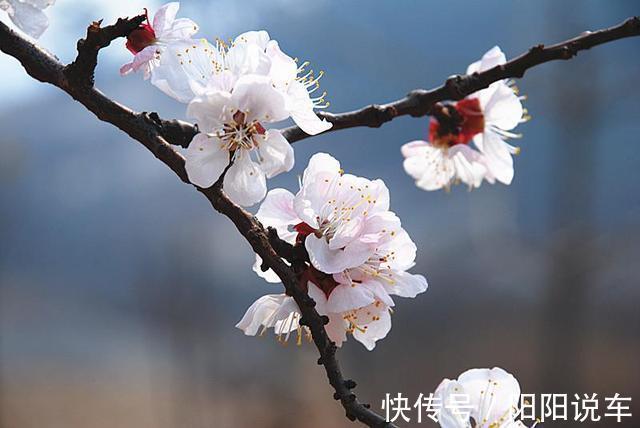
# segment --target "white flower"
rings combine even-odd
[[[43,10],[54,4],[56,0],[0,0],[0,10],[6,11],[14,24],[23,31],[34,38],[39,38],[48,27],[49,24],[48,19]]]
[[[457,144],[450,147],[439,147],[424,141],[413,141],[402,146],[401,151],[405,158],[403,165],[406,172],[415,179],[417,187],[430,191],[448,187],[458,180],[466,184],[471,188],[479,187],[487,172],[483,156],[476,150],[464,144]]]
[[[265,176],[270,178],[293,167],[294,161],[293,149],[278,130],[266,129],[263,124],[282,120],[286,115],[282,94],[273,87],[267,76],[247,75],[237,80],[232,92],[216,91],[206,93],[194,99],[188,106],[187,114],[196,119],[202,133],[195,136],[186,153],[186,169],[191,182],[203,188],[210,187],[220,176],[228,164],[233,153],[233,164],[225,176],[223,188],[232,200],[243,206],[250,206],[263,199],[266,193],[266,183]]]
[[[330,313],[324,312],[324,295],[320,289],[310,282],[308,286],[308,293],[316,302],[319,313],[329,316],[329,322],[325,327],[328,336],[339,347],[347,338],[347,333],[351,334],[369,350],[374,349],[376,341],[386,337],[391,327],[390,308],[379,301],[365,307],[338,313]],[[301,344],[303,336],[311,337],[308,328],[299,324],[301,314],[298,307],[293,298],[281,293],[272,295],[265,295],[252,304],[236,327],[242,330],[247,335],[263,334],[267,329],[272,328],[280,341],[287,342],[294,331],[297,336],[297,343]]]
[[[444,379],[435,391],[434,397],[441,405],[438,420],[442,428],[511,428],[526,427],[522,422],[515,420],[520,398],[520,387],[518,381],[510,374],[497,366],[492,369],[471,369],[461,374],[457,380]],[[473,418],[476,424],[472,425],[469,418]],[[464,396],[464,401],[460,398]]]
[[[142,24],[128,35],[126,45],[127,49],[135,55],[133,61],[122,66],[119,72],[123,75],[143,68],[145,79],[149,78],[151,72],[159,63],[160,55],[171,44],[187,41],[190,45],[194,42],[190,39],[198,30],[198,25],[188,18],[175,18],[180,6],[179,2],[170,2],[158,9],[151,23],[147,13],[147,22]]]
[[[405,272],[414,265],[416,248],[395,214],[389,211],[389,196],[387,188],[381,180],[370,180],[343,173],[337,160],[326,154],[321,153],[313,156],[303,175],[300,191],[295,195],[283,189],[269,191],[256,216],[264,226],[274,227],[281,238],[291,243],[303,241],[310,257],[311,264],[301,277],[301,286],[307,287],[309,294],[316,302],[317,312],[329,316],[330,321],[327,330],[332,340],[339,345],[346,339],[346,333],[350,333],[369,349],[373,349],[376,340],[383,338],[390,329],[390,308],[395,305],[390,295],[412,298],[428,289],[425,277]],[[260,268],[261,261],[258,257],[253,270],[270,282],[277,282],[278,278],[270,271],[262,272]],[[266,320],[264,326],[270,327]]]
[[[308,134],[314,135],[331,128],[332,124],[325,120],[321,120],[314,112],[314,108],[324,108],[329,105],[324,100],[325,93],[315,98],[310,95],[318,90],[322,71],[316,77],[313,71],[305,72],[308,62],[299,67],[295,60],[282,52],[277,41],[271,39],[266,31],[251,31],[239,35],[229,46],[219,39],[214,46],[204,40],[195,43],[188,41],[173,44],[169,50],[160,54],[160,63],[153,73],[151,82],[165,93],[181,102],[187,103],[201,94],[215,90],[231,92],[237,80],[243,76],[254,75],[268,76],[275,88],[283,94],[288,115]]]
[[[429,129],[429,142],[416,141],[403,145],[402,150],[405,171],[416,180],[416,185],[425,190],[436,190],[442,188],[449,188],[452,183],[463,182],[471,188],[479,187],[484,179],[491,183],[497,180],[505,184],[510,184],[514,175],[512,154],[518,153],[519,149],[508,144],[504,139],[518,136],[510,131],[523,121],[524,110],[519,97],[505,81],[498,81],[458,102],[445,106],[447,115],[442,118],[443,124],[435,117],[431,117]],[[467,74],[484,71],[506,62],[505,56],[497,46],[484,55],[482,59],[468,66]],[[475,149],[469,145],[473,141]]]

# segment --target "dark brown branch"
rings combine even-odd
[[[173,133],[181,126],[179,122],[164,121],[154,114],[137,113],[110,99],[84,81],[76,85],[68,77],[68,70],[51,55],[22,37],[0,22],[0,50],[18,59],[29,75],[40,81],[52,84],[66,92],[92,112],[101,120],[113,124],[141,143],[175,172],[182,181],[189,184],[183,157],[171,147],[167,140],[176,145],[185,145],[183,136],[172,141]],[[298,276],[293,267],[288,266],[274,249],[272,243],[281,249],[285,247],[276,236],[270,235],[252,215],[228,199],[223,190],[220,181],[208,189],[197,188],[210,202],[213,208],[229,218],[258,255],[281,279],[288,295],[292,296],[300,308],[302,316],[300,323],[309,328],[320,355],[318,363],[324,366],[328,378],[335,391],[334,398],[341,401],[349,420],[358,420],[371,427],[395,427],[380,416],[358,401],[352,392],[356,382],[344,378],[336,358],[336,346],[329,338],[324,328],[329,318],[319,315],[315,308],[315,303],[298,284]],[[78,78],[87,75],[79,72]],[[100,46],[102,41],[92,46]],[[95,51],[96,59],[99,47]]]
[[[449,78],[442,86],[430,90],[416,89],[403,98],[383,105],[371,105],[358,110],[340,114],[320,113],[319,116],[333,123],[333,127],[325,132],[330,132],[353,127],[379,127],[399,116],[421,117],[427,115],[436,103],[447,100],[459,100],[502,79],[523,77],[527,70],[543,63],[558,60],[567,60],[572,58],[580,51],[589,49],[598,45],[621,39],[640,35],[640,17],[633,17],[616,26],[593,32],[586,32],[572,39],[546,47],[541,44],[531,48],[526,52],[504,64],[483,72],[465,76],[456,75]],[[291,143],[310,137],[296,125],[283,130],[283,135]]]
[[[93,86],[94,82],[94,72],[97,65],[97,59],[99,50],[107,46],[116,39],[127,36],[135,29],[146,19],[146,15],[140,15],[133,18],[120,18],[115,24],[105,27],[101,27],[102,20],[93,22],[88,28],[86,38],[80,39],[77,43],[78,54],[74,62],[68,65],[65,70],[66,77],[75,85],[84,85]]]

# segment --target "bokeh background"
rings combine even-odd
[[[339,404],[335,403],[312,346],[279,345],[272,337],[246,337],[233,326],[255,298],[281,288],[261,282],[252,272],[253,253],[226,218],[212,212],[207,201],[123,133],[99,121],[57,89],[29,79],[14,59],[0,54],[0,424],[1,428],[203,427],[350,427]],[[640,39],[627,39],[583,53],[570,62],[546,64],[530,71],[518,84],[534,120],[520,127],[522,154],[516,158],[516,175],[512,186],[484,185],[477,191],[421,192],[403,172],[400,144],[427,136],[427,119],[399,118],[379,129],[352,129],[296,143],[296,169],[269,182],[271,187],[293,188],[312,153],[330,151],[353,174],[383,178],[392,191],[392,205],[420,249],[414,271],[426,274],[431,289],[413,301],[398,299],[391,332],[372,353],[350,340],[339,354],[346,375],[359,381],[358,394],[378,411],[384,394],[401,392],[411,399],[434,390],[443,377],[455,377],[467,368],[500,366],[515,374],[525,392],[619,394],[637,399],[640,393],[640,217]],[[334,112],[397,99],[413,88],[436,86],[498,43],[511,58],[535,43],[560,41],[586,30],[609,26],[640,12],[636,0],[459,1],[183,0],[181,15],[199,21],[202,36],[229,38],[249,29],[268,29],[286,51],[327,71],[322,83]],[[105,18],[105,22],[161,5],[155,0],[61,0],[48,12],[52,24],[40,42],[66,62],[74,57],[75,43],[91,20]],[[131,57],[119,40],[101,53],[96,84],[112,97],[138,110],[159,111],[164,118],[184,118],[184,108],[136,76],[120,78],[117,68]],[[640,408],[633,402],[634,417],[617,426],[638,426]],[[598,426],[616,425],[607,419]]]

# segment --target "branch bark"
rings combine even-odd
[[[128,35],[124,29],[131,31],[138,26],[140,16],[130,19],[120,20],[114,25],[101,29],[98,22],[89,26],[87,40],[79,42],[79,53],[76,61],[65,67],[51,54],[27,40],[0,21],[0,50],[18,59],[30,76],[40,81],[57,86],[83,105],[101,120],[112,124],[142,144],[173,171],[184,182],[190,184],[185,168],[185,158],[170,145],[186,146],[190,138],[185,130],[197,131],[192,125],[177,121],[165,121],[153,113],[138,113],[108,98],[93,86],[93,74],[99,50],[117,38]],[[320,355],[318,363],[324,366],[329,382],[335,390],[334,398],[340,401],[345,410],[347,418],[360,421],[370,427],[391,428],[395,426],[370,409],[368,405],[360,403],[352,392],[356,385],[355,381],[343,378],[336,354],[336,346],[329,338],[324,327],[328,320],[327,316],[321,316],[315,309],[315,303],[298,284],[298,276],[294,268],[287,265],[274,249],[272,243],[279,248],[284,248],[284,241],[267,232],[254,216],[234,203],[227,197],[222,188],[223,175],[214,186],[205,189],[193,186],[208,199],[214,209],[229,218],[252,248],[281,279],[287,294],[293,297],[302,312],[301,324],[309,328]]]

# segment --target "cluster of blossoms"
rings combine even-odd
[[[405,144],[401,150],[404,157],[404,170],[415,179],[417,187],[430,191],[444,188],[448,189],[453,183],[462,182],[472,188],[478,188],[484,179],[493,184],[496,180],[505,184],[510,184],[514,174],[512,155],[519,153],[519,148],[510,145],[504,140],[518,136],[511,131],[525,119],[525,111],[515,88],[506,81],[498,81],[486,88],[474,93],[459,101],[446,107],[447,116],[439,118],[431,117],[429,129],[429,142],[415,141]],[[496,46],[490,50],[478,61],[471,64],[467,70],[467,74],[485,71],[506,62],[505,54]],[[471,147],[470,142],[475,144],[475,148]]]
[[[47,17],[43,10],[54,4],[56,0],[0,0],[0,10],[5,11],[16,26],[32,37],[39,38],[44,32],[48,28],[49,22]]]
[[[427,281],[423,276],[406,272],[414,265],[416,247],[394,213],[389,210],[389,191],[381,180],[372,180],[344,173],[338,161],[328,154],[320,153],[312,157],[303,175],[300,189],[295,195],[284,189],[275,189],[269,192],[256,217],[265,225],[276,229],[280,237],[292,243],[304,244],[309,256],[310,264],[300,278],[300,286],[305,288],[316,303],[317,312],[330,318],[326,328],[329,337],[339,346],[346,340],[348,333],[370,350],[374,348],[376,341],[385,337],[391,326],[390,312],[394,304],[391,295],[413,298],[427,289]],[[299,325],[300,311],[293,299],[285,294],[271,294],[259,298],[249,309],[237,326],[250,336],[270,328],[286,342],[292,332],[297,332],[299,342],[306,328]],[[261,272],[259,258],[253,269],[270,282],[279,281],[272,271]]]
[[[243,33],[229,43],[194,38],[199,26],[189,19],[176,17],[180,4],[170,2],[130,34],[125,45],[135,58],[120,69],[122,76],[140,70],[162,92],[186,105],[187,116],[196,120],[199,131],[186,151],[186,170],[192,184],[205,188],[214,184],[224,173],[223,189],[235,203],[248,207],[264,200],[256,215],[264,226],[275,228],[280,238],[294,245],[304,246],[309,257],[298,277],[298,284],[315,302],[317,312],[328,317],[327,336],[340,347],[350,334],[370,351],[391,330],[392,296],[414,298],[428,288],[424,276],[407,272],[414,266],[417,248],[390,207],[389,191],[383,182],[344,173],[338,161],[324,152],[314,155],[305,170],[296,195],[284,189],[267,190],[266,179],[293,169],[294,151],[281,132],[271,125],[290,118],[307,134],[314,135],[329,129],[332,124],[317,116],[314,109],[328,106],[323,96],[313,97],[320,77],[283,52],[264,30]],[[504,141],[523,117],[522,104],[512,88],[503,80],[448,107],[449,119],[432,119],[429,132],[430,142],[412,142],[402,147],[406,171],[415,178],[418,186],[428,190],[446,187],[458,179],[475,188],[484,180],[509,183],[513,175],[512,155],[517,150]],[[471,418],[482,426],[511,426],[510,411],[520,391],[516,380],[501,369],[467,371],[455,381],[445,380],[435,392],[445,404],[454,392],[468,393],[478,408]],[[304,336],[311,337],[307,327],[300,325],[301,312],[293,298],[285,294],[267,294],[252,304],[237,325],[247,335],[261,334],[270,329],[285,343],[293,333],[299,344]],[[483,71],[506,61],[498,47],[468,68],[468,73]],[[469,428],[471,423],[443,410],[440,424],[447,428]],[[257,255],[254,271],[270,283],[281,281],[272,271],[261,269],[262,262]]]
[[[122,74],[142,69],[153,85],[177,100],[187,104],[187,115],[196,120],[200,132],[193,140],[186,153],[186,170],[192,184],[205,188],[214,184],[232,160],[232,165],[225,175],[223,184],[225,191],[234,202],[248,207],[262,200],[267,192],[266,179],[290,170],[294,164],[294,154],[291,146],[277,129],[272,129],[267,126],[290,118],[308,134],[315,135],[330,128],[331,124],[315,115],[314,109],[328,106],[323,95],[314,98],[310,95],[319,89],[318,81],[322,74],[315,75],[313,71],[305,71],[308,63],[300,65],[281,50],[277,41],[271,39],[266,31],[253,31],[241,34],[228,44],[218,40],[214,45],[203,39],[192,39],[199,27],[189,19],[175,19],[179,3],[169,3],[128,36],[127,47],[135,56],[133,61],[120,69]]]

